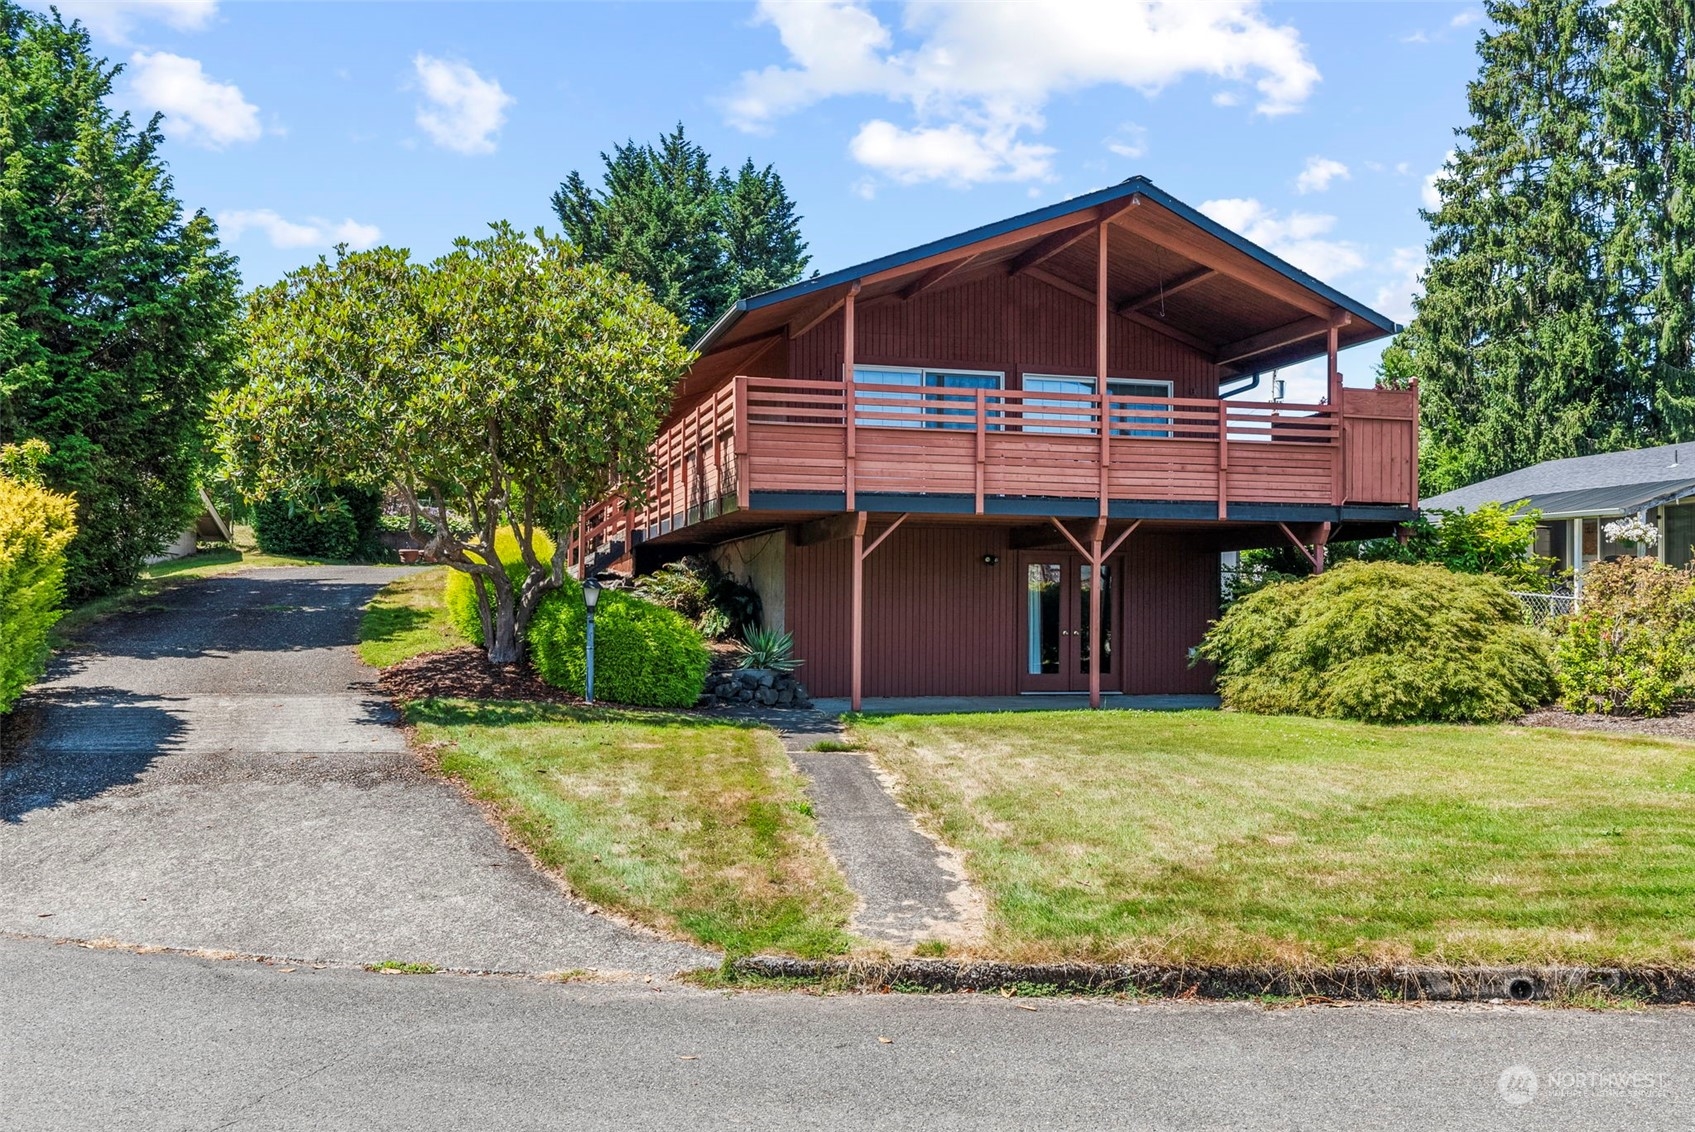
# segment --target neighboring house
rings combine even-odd
[[[1695,442],[1550,461],[1423,500],[1421,507],[1474,510],[1489,502],[1509,505],[1523,501],[1523,509],[1541,512],[1534,551],[1580,573],[1589,563],[1623,555],[1653,554],[1672,566],[1688,566],[1695,553]],[[1660,532],[1656,546],[1616,543],[1606,538],[1605,526],[1626,517],[1638,517]]]
[[[1291,539],[1319,561],[1330,538],[1385,535],[1416,513],[1416,391],[1343,389],[1334,351],[1395,332],[1392,321],[1307,275],[1137,177],[1114,187],[739,302],[704,335],[658,442],[645,505],[631,511],[615,500],[590,509],[571,551],[576,564],[586,542],[591,572],[613,565],[641,573],[689,552],[709,552],[762,592],[768,625],[792,631],[808,689],[832,696],[990,695],[1043,692],[1174,693],[1210,691],[1211,674],[1188,659],[1219,607],[1219,553]],[[1230,400],[1274,368],[1329,355],[1327,404],[1298,405]]]

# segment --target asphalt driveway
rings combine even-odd
[[[570,899],[515,851],[448,785],[424,773],[407,749],[394,712],[353,650],[362,607],[397,572],[373,566],[259,570],[217,577],[169,591],[146,610],[108,620],[86,636],[86,650],[59,657],[47,681],[24,701],[35,733],[0,772],[0,932],[363,963],[390,959],[480,970],[543,971],[577,968],[664,973],[718,961],[716,956],[617,924]]]

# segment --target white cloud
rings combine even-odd
[[[1352,178],[1348,166],[1339,161],[1318,156],[1309,157],[1302,171],[1296,179],[1295,186],[1298,193],[1303,194],[1326,191],[1334,179],[1348,180]]]
[[[1444,160],[1443,164],[1426,176],[1421,187],[1421,199],[1425,209],[1433,211],[1441,207],[1442,200],[1438,182],[1447,172],[1449,166],[1456,156],[1456,152],[1451,150]]]
[[[1355,243],[1325,238],[1337,222],[1333,215],[1296,212],[1283,216],[1254,198],[1228,198],[1202,202],[1199,211],[1319,278],[1328,280],[1359,270],[1366,263],[1362,248]]]
[[[1233,107],[1239,104],[1240,98],[1234,91],[1218,91],[1212,96],[1211,101],[1213,105],[1225,108]]]
[[[346,219],[339,222],[313,217],[301,222],[289,221],[271,209],[223,211],[216,216],[217,222],[225,237],[232,242],[238,240],[249,230],[260,232],[268,238],[272,246],[278,248],[326,247],[345,242],[356,251],[373,247],[381,239],[381,231],[377,226]]]
[[[807,3],[761,0],[755,20],[775,26],[789,62],[745,73],[724,106],[730,122],[747,130],[764,130],[780,117],[837,96],[878,96],[909,105],[915,121],[908,126],[877,119],[863,123],[851,151],[887,161],[904,181],[936,179],[962,184],[991,179],[1032,180],[1051,178],[1051,149],[1025,140],[1045,127],[1042,111],[1052,96],[1101,85],[1118,85],[1151,95],[1194,73],[1233,83],[1251,83],[1258,93],[1256,111],[1268,115],[1288,114],[1302,105],[1320,78],[1295,27],[1270,23],[1254,0],[1196,4],[1151,0],[1079,0],[1064,4],[907,4],[901,24],[902,40],[859,0]]]
[[[1453,28],[1465,28],[1481,22],[1483,17],[1481,12],[1475,10],[1467,9],[1455,15],[1450,21],[1449,26]]]
[[[937,180],[958,186],[993,180],[1020,181],[1047,175],[1053,148],[1016,141],[1011,129],[990,129],[980,133],[957,122],[945,126],[904,129],[881,119],[865,123],[849,145],[851,155],[861,164],[905,185]]]
[[[218,0],[52,0],[65,19],[79,19],[94,33],[119,43],[128,43],[132,32],[137,24],[146,19],[157,20],[178,31],[193,31],[205,28],[216,14]],[[45,9],[47,2],[37,5]]]
[[[1402,324],[1410,323],[1414,315],[1413,299],[1422,293],[1420,278],[1426,263],[1423,249],[1416,246],[1394,248],[1386,268],[1392,275],[1378,288],[1372,306]]]
[[[134,100],[149,110],[163,111],[167,118],[167,131],[181,138],[216,150],[233,143],[257,141],[262,132],[257,106],[248,102],[235,84],[216,81],[207,76],[198,60],[164,52],[142,52],[132,55],[128,69],[129,85]]]
[[[427,105],[418,106],[416,122],[437,145],[464,154],[486,154],[495,151],[494,136],[506,121],[506,108],[516,101],[503,90],[498,81],[483,77],[466,64],[436,58],[420,53],[412,61]]]
[[[1129,159],[1139,158],[1146,153],[1148,133],[1146,128],[1131,122],[1125,122],[1111,135],[1102,142],[1110,152]]]

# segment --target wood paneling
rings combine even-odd
[[[1020,618],[1024,616],[1024,593],[1005,527],[905,526],[895,532],[865,563],[865,692],[866,696],[1011,695],[1018,692]],[[1217,552],[1187,543],[1179,536],[1136,532],[1114,559],[1120,565],[1121,684],[1114,689],[1140,694],[1210,692],[1211,671],[1188,667],[1187,656],[1218,612],[1219,573]],[[800,547],[791,540],[787,553],[787,628],[794,633],[803,681],[815,696],[846,696],[850,688],[849,609],[852,546],[846,539]],[[870,539],[887,523],[884,516],[867,531]],[[992,566],[982,563],[985,553],[1000,559]]]

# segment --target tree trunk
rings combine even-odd
[[[488,642],[487,652],[490,663],[500,665],[516,664],[520,659],[520,642],[517,631],[515,603],[509,590],[496,596],[505,599],[497,601],[493,614],[494,631]]]

